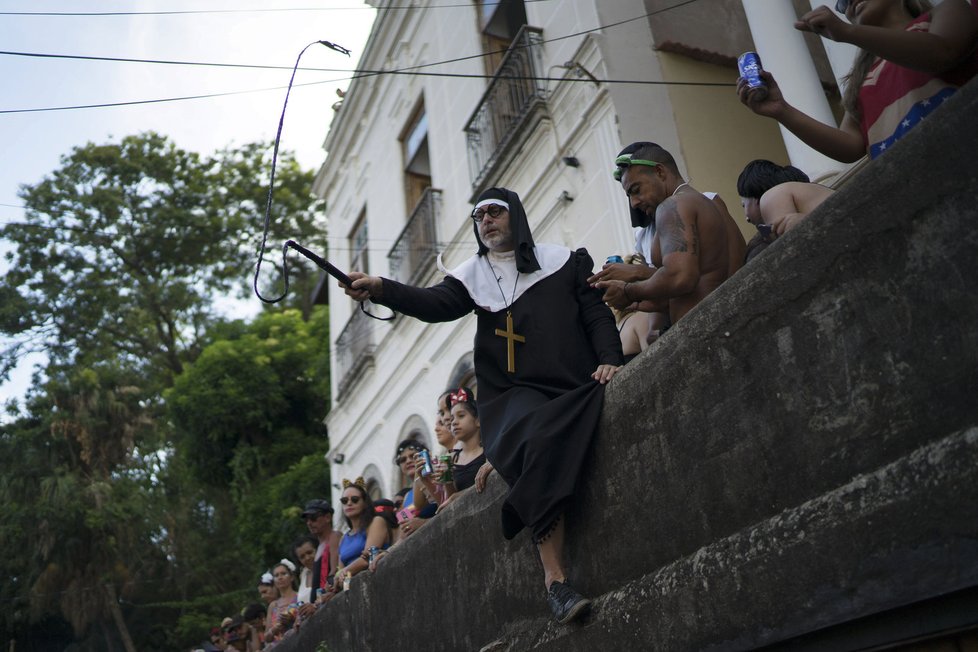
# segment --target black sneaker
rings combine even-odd
[[[582,596],[567,583],[554,581],[548,591],[547,601],[558,623],[565,624],[585,614],[591,605],[591,601]]]

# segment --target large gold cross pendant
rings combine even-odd
[[[507,371],[510,373],[515,373],[515,342],[525,343],[525,337],[515,333],[513,329],[513,324],[512,313],[508,309],[506,317],[506,330],[495,329],[495,335],[503,337],[507,339]]]

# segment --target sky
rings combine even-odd
[[[376,11],[359,0],[9,0],[0,0],[0,119],[0,140],[5,154],[0,160],[0,224],[23,220],[17,189],[23,184],[34,184],[59,166],[60,158],[74,147],[92,143],[117,142],[126,135],[152,130],[167,136],[181,148],[207,154],[223,147],[274,139],[291,71],[96,61],[15,56],[9,52],[293,67],[300,50],[312,41],[327,40],[351,50],[350,58],[317,44],[304,54],[300,66],[353,71],[367,38]],[[289,101],[280,147],[294,151],[303,167],[317,170],[326,156],[322,148],[337,97],[336,90],[347,88],[348,72],[299,71]],[[261,89],[273,90],[211,98],[114,107],[15,113],[5,111],[150,100],[219,93],[236,93]],[[42,357],[23,361],[8,382],[0,386],[0,404],[27,391],[32,368]],[[194,13],[154,15],[21,16],[13,12],[182,12]],[[0,254],[10,249],[0,240]]]

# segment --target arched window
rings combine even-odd
[[[363,473],[366,483],[367,492],[371,499],[375,501],[380,498],[384,497],[380,469],[375,465],[369,464]]]
[[[468,352],[459,359],[454,366],[448,380],[447,389],[455,389],[463,386],[471,388],[478,395],[478,389],[475,374],[473,355],[472,352]]]

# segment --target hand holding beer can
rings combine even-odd
[[[624,259],[619,255],[612,255],[607,257],[605,265],[616,264],[620,264],[624,263]]]
[[[746,82],[748,89],[748,96],[751,102],[760,102],[764,100],[768,97],[768,88],[761,75],[763,69],[759,55],[755,52],[745,52],[739,56],[737,62],[739,74]]]
[[[423,462],[423,465],[419,474],[423,477],[427,477],[433,473],[434,469],[429,451],[423,450],[418,453]]]
[[[438,478],[438,482],[443,483],[453,482],[452,456],[450,454],[447,454],[439,456],[439,460],[444,469],[442,473]]]

